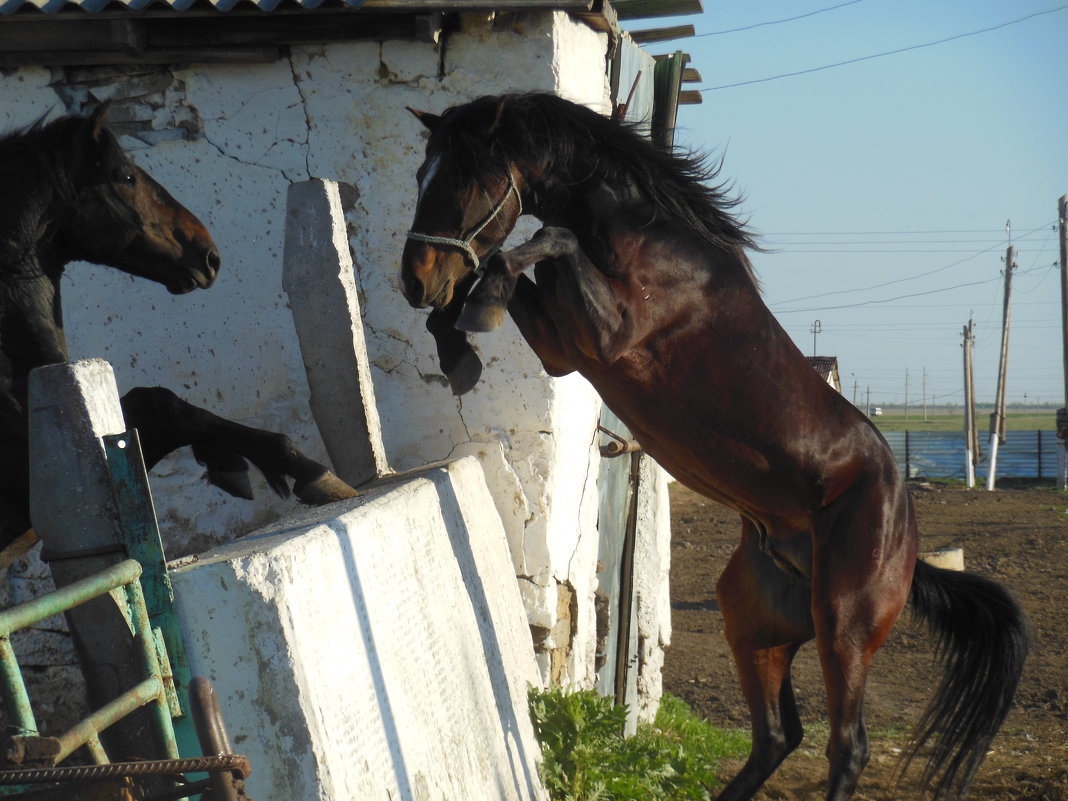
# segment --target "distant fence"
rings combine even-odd
[[[965,478],[965,448],[963,432],[906,432],[883,432],[906,478]],[[996,469],[997,477],[1016,478],[1054,478],[1056,474],[1058,441],[1054,430],[1018,431],[1006,431],[1006,441],[999,446]],[[985,432],[980,432],[980,445],[982,458],[976,466],[976,477],[989,474],[989,438]]]

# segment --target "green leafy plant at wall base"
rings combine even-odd
[[[535,731],[542,749],[541,777],[553,801],[704,801],[719,782],[714,771],[720,758],[745,755],[748,749],[748,734],[722,731],[697,718],[681,700],[665,694],[654,724],[640,726],[633,737],[622,737],[628,711],[592,691],[568,692],[555,687],[545,691],[531,690],[528,700]]]

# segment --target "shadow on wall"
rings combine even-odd
[[[369,672],[372,679],[376,703],[379,710],[393,768],[402,801],[408,801],[414,798],[408,770],[398,734],[396,718],[393,712],[382,666],[379,660],[372,623],[368,614],[367,600],[360,577],[360,573],[347,532],[343,527],[329,526],[337,536],[346,566],[346,574],[349,578],[355,610],[358,620],[359,635],[363,641],[364,651],[367,656]]]
[[[530,766],[536,764],[536,755],[526,754],[519,724],[514,712],[515,708],[526,708],[526,698],[514,700],[504,664],[504,659],[482,578],[479,574],[468,528],[460,504],[451,482],[446,480],[435,483],[440,500],[440,507],[450,539],[451,546],[476,618],[486,664],[503,735],[512,741],[513,748],[505,741],[504,747],[509,756],[517,797],[537,798],[536,783],[530,774]],[[500,577],[501,581],[515,581],[511,575]],[[519,753],[519,765],[514,764],[514,753]]]
[[[537,801],[545,796],[535,768],[540,759],[529,719],[521,718],[527,708],[526,681],[536,681],[533,654],[517,588],[484,583],[516,580],[502,565],[511,566],[502,529],[478,525],[482,496],[466,498],[462,476],[475,477],[473,470],[446,466],[425,471],[421,488],[399,511],[394,504],[374,533],[338,525],[327,523],[337,539],[359,631],[343,635],[362,646],[364,662],[351,675],[367,672],[366,705],[375,707],[374,719],[363,720],[360,752],[380,755],[363,768],[373,770],[375,787],[394,787],[399,801],[415,801],[437,790],[470,793],[469,797]],[[434,540],[419,540],[416,521],[433,521],[425,530]],[[374,544],[380,534],[392,539],[384,554]],[[516,663],[525,648],[530,670]],[[409,534],[399,538],[389,533],[399,527]],[[495,532],[501,535],[499,544],[490,541]]]

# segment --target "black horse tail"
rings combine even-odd
[[[933,798],[957,799],[964,796],[990,744],[1010,709],[1029,648],[1029,627],[1022,610],[1004,587],[986,578],[967,573],[941,569],[918,560],[910,592],[910,601],[914,616],[923,619],[938,642],[938,655],[944,674],[936,694],[921,719],[903,758],[903,768],[923,749],[929,758],[921,780],[924,788],[933,788]]]

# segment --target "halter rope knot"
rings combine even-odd
[[[471,244],[474,240],[497,216],[503,209],[510,195],[514,192],[517,199],[518,207],[517,217],[522,214],[522,204],[521,197],[510,169],[508,174],[509,184],[503,196],[477,226],[463,239],[425,234],[410,230],[406,234],[407,238],[413,240],[430,244],[451,246],[459,248],[471,259],[476,275],[481,276],[484,272],[480,259]],[[490,256],[499,250],[499,245],[485,255]]]

